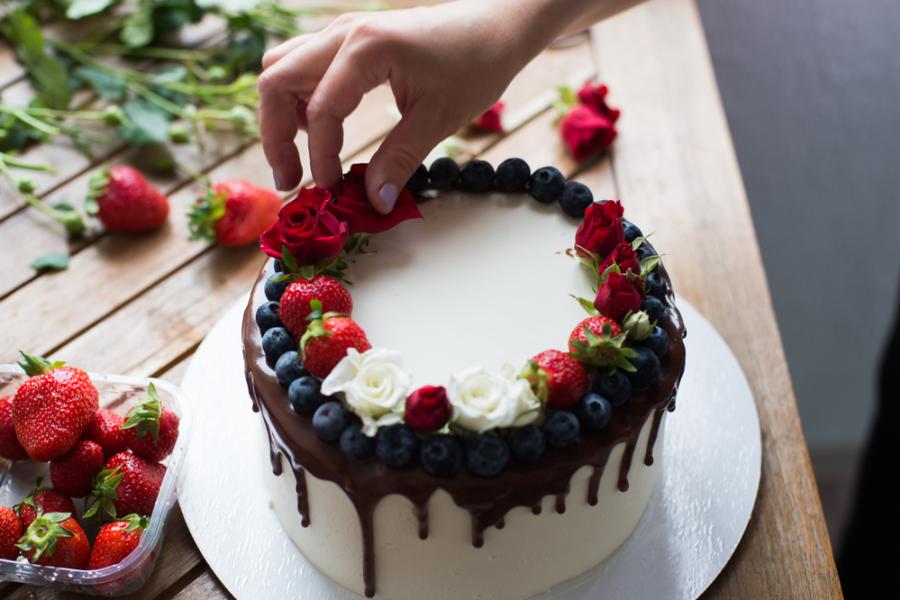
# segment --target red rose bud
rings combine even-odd
[[[416,430],[429,432],[438,430],[446,424],[450,417],[451,407],[444,387],[426,385],[414,391],[407,399],[404,418],[406,424]]]
[[[581,104],[589,107],[599,114],[609,119],[612,123],[616,122],[620,115],[620,110],[609,106],[606,101],[606,97],[608,93],[608,87],[603,84],[595,84],[592,82],[586,82],[578,92],[577,96]]]
[[[600,286],[594,302],[595,308],[602,314],[620,323],[629,312],[639,310],[642,301],[641,280],[637,278],[633,280],[625,275],[613,272],[608,277]]]
[[[611,253],[607,255],[601,264],[598,270],[598,274],[602,275],[614,262],[617,265],[622,273],[631,272],[637,275],[641,273],[640,261],[631,243],[623,241],[617,245]]]
[[[580,105],[573,108],[563,119],[561,123],[561,131],[562,137],[570,152],[576,160],[580,161],[601,152],[611,145],[617,134],[613,121],[587,106]]]
[[[278,214],[278,220],[260,236],[261,249],[268,255],[277,258],[282,258],[282,248],[286,247],[300,266],[311,265],[326,259],[337,257],[341,252],[349,236],[348,225],[332,213],[330,208],[331,194],[322,188],[316,186],[300,190],[296,198],[282,207]]]
[[[472,123],[473,127],[479,131],[494,132],[503,132],[504,128],[502,122],[502,115],[505,105],[502,101],[498,101]]]
[[[622,222],[623,208],[620,201],[605,201],[591,204],[587,209],[583,220],[576,233],[576,246],[587,250],[593,253],[604,257],[615,249],[624,239],[624,232]]]
[[[347,223],[350,234],[363,233],[376,233],[388,230],[405,220],[422,217],[409,190],[404,187],[400,192],[394,207],[389,214],[383,215],[377,212],[368,201],[365,186],[365,175],[368,164],[354,164],[338,184],[331,189],[334,198],[330,208],[333,214]]]

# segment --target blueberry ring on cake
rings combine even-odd
[[[367,203],[364,188],[365,165],[354,165],[334,189],[306,188],[282,208],[277,222],[260,239],[269,257],[252,289],[242,328],[246,378],[254,410],[260,413],[271,465],[264,482],[283,528],[307,559],[338,584],[361,595],[398,600],[428,598],[525,598],[587,571],[610,555],[633,532],[656,484],[666,412],[672,410],[685,363],[684,328],[670,281],[658,254],[638,227],[625,219],[620,201],[595,201],[589,188],[548,166],[533,172],[522,159],[507,159],[496,167],[477,159],[460,166],[448,157],[418,168],[389,216],[379,215]],[[421,382],[405,364],[410,357],[370,339],[354,315],[353,285],[346,280],[380,256],[382,241],[396,248],[414,234],[423,245],[405,252],[428,253],[427,242],[440,234],[441,219],[470,202],[527,203],[535,210],[548,213],[557,204],[574,237],[550,256],[589,285],[593,298],[580,297],[573,289],[542,289],[543,298],[563,297],[583,315],[570,321],[557,310],[541,319],[541,305],[516,309],[541,320],[516,329],[516,341],[455,339],[453,319],[445,314],[394,314],[383,297],[372,310],[420,332],[432,322],[441,333],[432,348],[412,349],[421,367],[434,351],[492,344],[517,366],[491,369],[475,364]],[[546,349],[541,331],[556,321],[568,323],[555,337],[561,347]],[[472,302],[466,314],[503,313],[502,309],[463,297],[445,305]],[[387,268],[403,269],[402,261],[385,258]],[[526,272],[532,277],[539,286],[541,273]],[[517,211],[525,207],[503,206],[498,210]],[[439,285],[440,272],[428,283]]]

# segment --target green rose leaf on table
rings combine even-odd
[[[64,270],[68,267],[70,258],[67,254],[59,253],[50,253],[37,258],[31,263],[31,267],[36,271],[41,272],[56,271],[60,271]]]
[[[154,34],[153,11],[153,4],[152,0],[140,0],[134,13],[130,14],[126,19],[120,34],[120,38],[123,44],[131,48],[136,48],[145,46],[152,41]]]
[[[70,19],[76,20],[99,13],[113,4],[117,0],[70,0],[66,9],[66,17]]]
[[[168,142],[169,121],[170,117],[168,113],[147,101],[140,98],[134,98],[125,103],[123,110],[126,121],[119,129],[119,134],[123,141],[132,145],[162,144]]]
[[[74,71],[74,74],[77,79],[93,88],[101,98],[109,100],[120,101],[125,99],[127,88],[127,83],[123,78],[103,69],[87,65],[77,67]]]
[[[44,37],[39,23],[30,14],[19,8],[9,13],[4,19],[0,20],[0,30],[14,48],[19,59],[25,67],[43,105],[49,108],[64,109],[68,106],[72,92],[66,70],[62,62],[48,54]]]

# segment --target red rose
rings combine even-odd
[[[451,409],[445,388],[441,386],[426,385],[414,391],[407,399],[405,408],[404,421],[412,428],[421,431],[436,431],[446,424],[450,417]]]
[[[631,272],[640,276],[640,261],[635,250],[633,248],[631,243],[623,241],[617,245],[614,249],[603,261],[598,269],[598,273],[601,274],[614,263],[618,265],[622,273]]]
[[[605,201],[591,204],[587,209],[583,220],[576,233],[576,246],[583,248],[593,253],[604,257],[615,249],[617,245],[624,240],[624,232],[622,222],[623,208],[620,201]]]
[[[620,110],[609,106],[606,101],[608,90],[607,86],[603,84],[594,84],[591,82],[586,82],[578,92],[577,96],[581,104],[590,107],[597,113],[609,119],[612,123],[616,122],[620,115]]]
[[[580,105],[573,108],[563,119],[561,123],[561,133],[564,141],[574,158],[579,161],[604,150],[612,143],[617,134],[613,121],[587,106]]]
[[[641,282],[639,278],[632,279],[625,275],[613,272],[608,277],[600,286],[593,305],[601,314],[621,323],[628,313],[639,310],[642,302]]]
[[[312,265],[326,259],[337,257],[341,252],[349,236],[348,225],[330,211],[331,194],[326,190],[317,186],[301,189],[296,198],[282,207],[279,212],[277,221],[260,236],[260,245],[267,255],[277,258],[282,258],[282,248],[286,247],[300,266]]]
[[[502,122],[502,115],[505,105],[502,101],[498,101],[473,122],[473,127],[478,130],[492,132],[503,132],[504,128]]]
[[[389,229],[401,222],[409,219],[422,217],[409,190],[405,188],[401,190],[393,210],[387,215],[380,214],[368,203],[365,187],[366,164],[354,164],[332,191],[334,198],[330,208],[332,213],[348,224],[350,234],[363,233],[378,233]]]

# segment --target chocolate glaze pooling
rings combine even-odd
[[[291,410],[286,392],[277,382],[273,368],[267,364],[261,346],[261,337],[254,318],[256,308],[267,300],[264,293],[264,282],[273,272],[272,261],[266,261],[254,286],[243,320],[242,334],[247,383],[254,410],[261,414],[269,442],[272,468],[275,475],[281,475],[281,456],[286,459],[296,478],[297,506],[304,528],[311,522],[306,486],[306,472],[340,486],[353,504],[359,517],[363,542],[363,574],[366,597],[375,595],[374,511],[380,500],[390,494],[402,494],[415,506],[421,540],[428,537],[428,500],[437,489],[444,489],[472,518],[472,542],[475,547],[482,547],[485,528],[492,526],[503,528],[505,515],[514,507],[522,506],[539,515],[544,496],[555,496],[555,511],[565,513],[571,476],[584,465],[593,467],[586,503],[597,505],[600,480],[612,449],[621,442],[626,445],[618,477],[618,488],[624,492],[628,489],[628,476],[639,433],[649,417],[653,418],[644,464],[653,463],[653,448],[665,409],[674,410],[675,396],[685,365],[684,328],[680,314],[674,304],[671,284],[663,265],[657,267],[667,285],[666,316],[662,325],[670,338],[670,347],[662,362],[661,381],[649,390],[634,395],[627,405],[615,409],[611,422],[604,431],[585,435],[577,444],[565,449],[549,449],[540,460],[530,463],[513,462],[496,478],[479,478],[462,469],[454,478],[440,478],[429,475],[417,465],[393,470],[375,459],[362,462],[345,457],[338,446],[321,441],[313,430],[311,418],[298,415]]]

